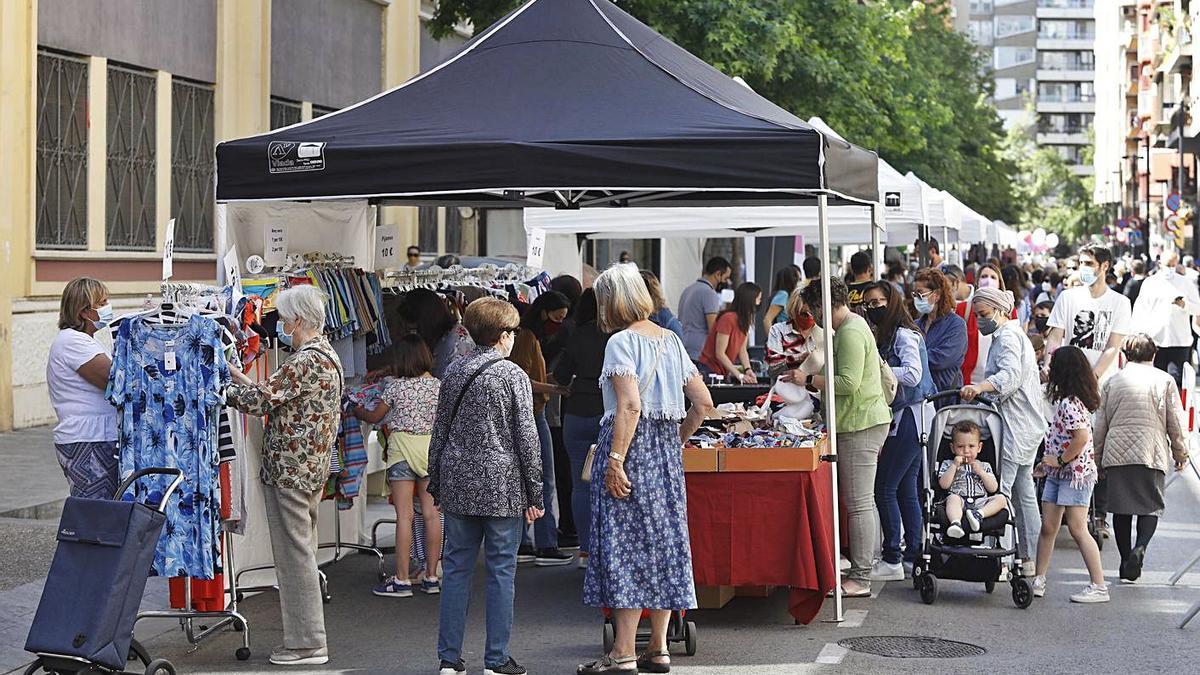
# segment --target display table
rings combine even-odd
[[[725,403],[746,403],[753,404],[760,397],[769,392],[770,386],[766,384],[739,385],[735,384],[731,385],[722,384],[714,385],[709,384],[708,388],[714,404],[719,405]]]
[[[790,588],[789,612],[798,622],[806,624],[817,616],[827,593],[834,588],[836,575],[832,528],[831,467],[823,462],[817,471],[809,472],[719,472],[686,474],[689,525],[695,582],[699,586],[786,586]]]

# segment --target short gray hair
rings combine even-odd
[[[281,320],[297,320],[312,329],[319,331],[324,329],[328,295],[317,287],[310,285],[299,285],[282,291],[277,297],[275,303]]]
[[[598,303],[600,329],[606,332],[615,332],[621,330],[638,321],[647,319],[655,310],[654,302],[637,266],[631,263],[617,263],[599,275],[592,284]]]

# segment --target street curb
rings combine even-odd
[[[50,519],[56,519],[61,516],[65,502],[65,498],[31,506],[14,509],[8,511],[0,512],[0,518],[29,519],[35,520]]]

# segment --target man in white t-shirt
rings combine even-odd
[[[1078,258],[1078,273],[1083,286],[1066,289],[1058,296],[1048,322],[1047,346],[1044,366],[1048,368],[1051,355],[1059,346],[1068,345],[1082,349],[1089,358],[1097,379],[1102,378],[1115,363],[1123,340],[1131,329],[1131,307],[1129,299],[1107,287],[1106,278],[1113,264],[1112,254],[1107,247],[1090,244],[1080,250]]]
[[[1189,360],[1192,341],[1191,319],[1200,313],[1200,294],[1196,282],[1178,270],[1179,254],[1173,251],[1164,256],[1158,271],[1143,282],[1133,313],[1133,325],[1150,337],[1158,348],[1154,360],[1154,366],[1170,374],[1181,387],[1183,364]]]

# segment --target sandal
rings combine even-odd
[[[606,654],[601,659],[585,664],[579,665],[577,669],[577,675],[605,675],[621,673],[638,673],[637,665],[633,668],[621,667],[627,664],[634,663],[635,665],[638,660],[636,656],[628,656],[615,659]]]
[[[642,673],[670,673],[670,653],[664,649],[659,651],[648,651],[643,654],[637,659],[638,671]],[[654,661],[655,658],[667,658],[665,662]]]

